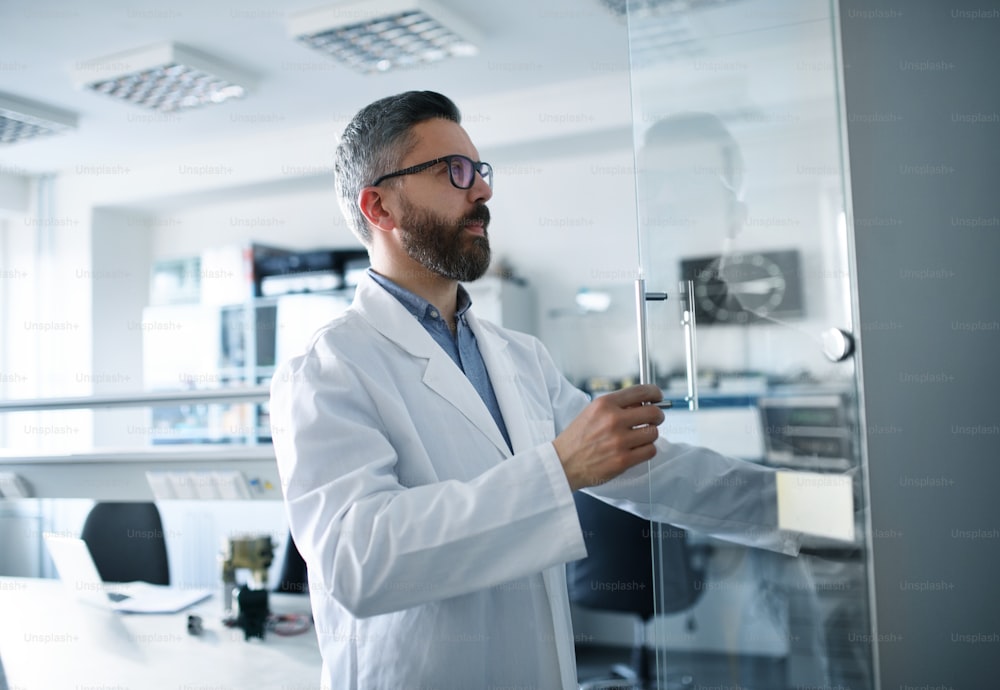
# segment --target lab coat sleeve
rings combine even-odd
[[[398,434],[398,425],[387,424],[381,417],[384,392],[370,382],[365,371],[335,357],[303,356],[283,366],[273,377],[271,402],[272,432],[292,534],[308,565],[311,588],[322,588],[355,616],[362,617],[390,612],[498,585],[586,555],[570,489],[553,447],[547,442],[503,461],[469,481],[446,480],[410,486],[401,484],[397,471],[398,453],[408,453],[407,443],[419,444],[419,434]]]
[[[794,555],[798,553],[803,535],[778,529],[777,523],[777,470],[723,455],[704,447],[674,443],[662,437],[656,441],[658,453],[650,462],[639,465],[604,484],[584,490],[613,505],[655,522],[666,523],[732,542]],[[564,429],[589,402],[589,397],[563,378],[543,347],[541,356],[547,376],[547,384],[554,408],[557,433]]]
[[[796,555],[800,547],[802,534],[779,529],[777,514],[777,470],[750,462],[722,455],[707,448],[672,442],[661,437],[656,442],[658,452],[650,462],[634,467],[608,482],[586,490],[598,498],[655,522],[666,523],[739,544]]]

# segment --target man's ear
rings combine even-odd
[[[395,228],[395,220],[392,213],[385,206],[382,191],[375,187],[370,186],[362,188],[358,197],[358,205],[365,218],[376,228],[387,231]]]

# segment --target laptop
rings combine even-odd
[[[175,613],[210,597],[213,592],[208,589],[184,589],[138,581],[126,583],[104,583],[86,543],[82,538],[52,533],[43,533],[43,540],[55,565],[60,579],[73,597],[86,603],[126,613]]]

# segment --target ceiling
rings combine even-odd
[[[395,72],[362,75],[301,44],[287,34],[288,15],[322,5],[322,0],[291,0],[280,3],[261,0],[173,0],[169,3],[105,0],[84,3],[62,0],[34,0],[30,3],[0,4],[0,95],[30,100],[78,114],[77,131],[0,146],[0,172],[27,174],[72,170],[83,165],[129,166],[182,149],[217,146],[223,140],[242,147],[301,128],[340,129],[357,109],[376,98],[409,89],[432,89],[446,93],[460,104],[545,95],[548,86],[583,79],[617,79],[627,84],[627,32],[625,23],[597,0],[505,0],[497,3],[438,0],[482,32],[478,55]],[[75,87],[71,70],[82,62],[171,40],[207,54],[256,76],[257,86],[242,99],[171,114],[159,114]]]
[[[830,44],[830,0],[629,0],[659,7],[630,18],[631,25],[607,7],[625,0],[504,0],[497,3],[435,0],[479,31],[477,55],[387,73],[361,74],[294,40],[287,29],[290,15],[328,5],[319,0],[180,0],[157,4],[135,0],[32,0],[31,4],[0,3],[0,96],[29,100],[78,115],[77,130],[0,147],[0,177],[54,173],[75,181],[79,195],[91,204],[154,210],[230,196],[240,198],[307,185],[328,190],[336,139],[355,111],[375,99],[410,89],[433,89],[451,96],[463,111],[463,122],[485,158],[534,159],[550,145],[572,153],[605,140],[619,146],[651,120],[679,108],[713,111],[736,132],[772,128],[785,137],[790,116],[798,123],[812,116],[803,105],[813,101],[821,118],[830,119],[834,74]],[[72,73],[83,62],[170,41],[196,50],[256,78],[245,98],[164,115],[76,87]],[[663,88],[663,70],[670,70],[671,89]],[[365,0],[365,10],[381,0]]]

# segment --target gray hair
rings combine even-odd
[[[361,109],[347,125],[336,150],[334,167],[336,191],[341,209],[351,229],[365,247],[371,247],[371,230],[357,203],[360,190],[382,175],[394,171],[408,152],[415,144],[412,134],[412,126],[427,120],[441,117],[459,124],[461,117],[457,106],[447,97],[433,91],[410,91],[378,100]],[[396,180],[387,180],[385,184],[396,183]]]

